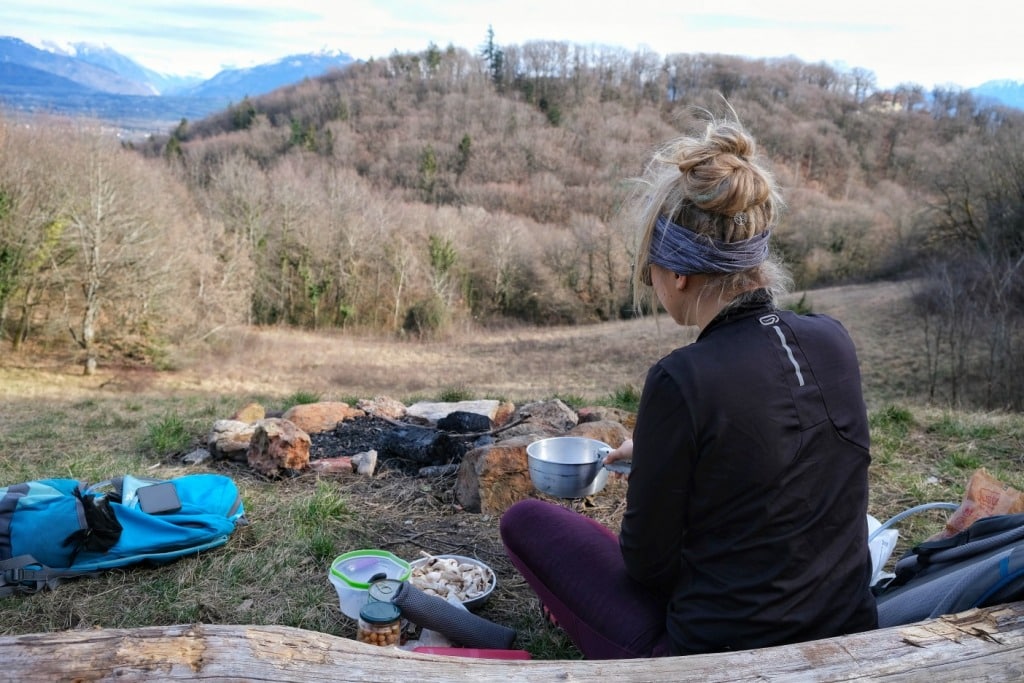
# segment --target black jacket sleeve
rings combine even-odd
[[[679,457],[679,454],[696,454],[696,447],[692,430],[692,421],[688,419],[678,385],[657,363],[648,373],[634,431],[634,454],[627,495],[627,505],[620,532],[620,545],[628,573],[635,580],[658,592],[670,592],[679,578],[681,547],[687,530],[686,503],[692,479],[692,457]]]

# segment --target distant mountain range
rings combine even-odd
[[[39,48],[15,37],[0,37],[0,109],[19,113],[46,112],[64,115],[91,116],[136,131],[163,132],[184,118],[196,120],[248,97],[256,97],[286,85],[322,75],[333,69],[345,67],[357,61],[346,53],[338,51],[294,55],[254,67],[224,70],[209,79],[161,74],[146,68],[110,48],[80,43],[64,47],[50,46]]]
[[[975,88],[971,92],[979,98],[996,101],[1008,106],[1024,110],[1024,82],[1008,80],[997,80],[987,82]]]
[[[276,61],[248,68],[224,70],[207,80],[192,77],[161,74],[146,68],[110,48],[81,43],[60,47],[51,44],[41,49],[15,37],[0,37],[0,109],[19,113],[46,112],[76,116],[89,116],[112,123],[135,133],[166,132],[182,119],[197,120],[250,96],[256,97],[286,85],[322,75],[332,69],[345,67],[357,61],[346,53],[338,51],[292,55]],[[988,82],[970,90],[977,98],[1024,110],[1024,81],[1001,80]]]

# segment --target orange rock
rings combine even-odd
[[[319,402],[308,404],[302,404],[294,406],[284,413],[282,418],[291,422],[308,434],[331,431],[341,422],[349,418],[366,416],[363,410],[354,408],[343,402]]]
[[[502,426],[508,423],[514,414],[516,409],[515,404],[508,401],[500,403],[491,418],[492,422],[497,426]]]
[[[468,511],[499,515],[515,502],[532,496],[535,490],[530,478],[526,447],[538,437],[532,435],[523,435],[475,449],[465,454],[459,468],[455,488],[456,500]]]
[[[279,418],[268,418],[258,422],[246,453],[248,465],[255,470],[267,476],[277,476],[287,470],[303,470],[309,466],[310,436],[290,421]]]
[[[613,420],[600,420],[602,421],[586,422],[582,423],[567,432],[566,436],[575,436],[593,439],[606,443],[613,448],[617,448],[622,442],[631,437],[631,432],[622,424]]]

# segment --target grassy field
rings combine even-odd
[[[275,411],[312,397],[348,401],[385,395],[409,403],[420,399],[499,398],[520,402],[557,397],[574,406],[623,402],[638,391],[649,363],[693,336],[664,318],[644,320],[549,330],[456,331],[446,340],[418,342],[328,334],[245,329],[225,333],[206,352],[173,357],[174,371],[102,366],[97,376],[83,377],[73,358],[39,354],[7,355],[0,360],[0,486],[40,477],[71,477],[95,482],[119,474],[168,477],[195,471],[182,465],[179,456],[202,443],[213,422],[254,400]],[[0,631],[6,635],[58,630],[190,623],[279,624],[351,637],[355,626],[341,614],[326,572],[334,556],[361,547],[384,548],[410,560],[422,552],[474,554],[498,572],[499,588],[480,614],[519,631],[518,645],[543,658],[579,656],[569,643],[539,618],[536,600],[502,555],[495,518],[460,511],[452,496],[452,480],[308,475],[270,482],[240,466],[223,463],[206,467],[232,476],[242,491],[250,525],[240,528],[225,547],[163,567],[110,571],[98,577],[67,582],[52,592],[0,599]],[[1024,490],[1024,415],[957,412],[926,404],[921,395],[920,333],[907,320],[904,287],[890,284],[808,292],[804,304],[842,320],[858,344],[872,426],[871,513],[881,520],[917,503],[960,500],[969,475],[981,466],[1010,485]],[[624,485],[615,483],[587,503],[565,502],[615,528],[622,512]],[[929,513],[900,526],[905,543],[924,538],[942,527],[943,513]]]

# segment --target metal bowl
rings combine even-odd
[[[607,483],[608,471],[603,464],[603,458],[613,449],[607,444],[598,440],[581,437],[554,437],[535,441],[527,446],[529,473],[534,486],[539,490],[552,496],[563,498],[578,498],[592,495],[602,490]]]
[[[418,570],[422,568],[433,558],[456,560],[460,564],[470,564],[482,568],[486,575],[490,577],[487,589],[484,593],[465,600],[460,600],[461,604],[471,611],[486,603],[495,589],[497,581],[495,572],[485,563],[477,559],[467,556],[452,554],[440,554],[420,558],[409,563],[412,569],[408,581],[417,588],[424,590],[425,585],[420,578]]]

